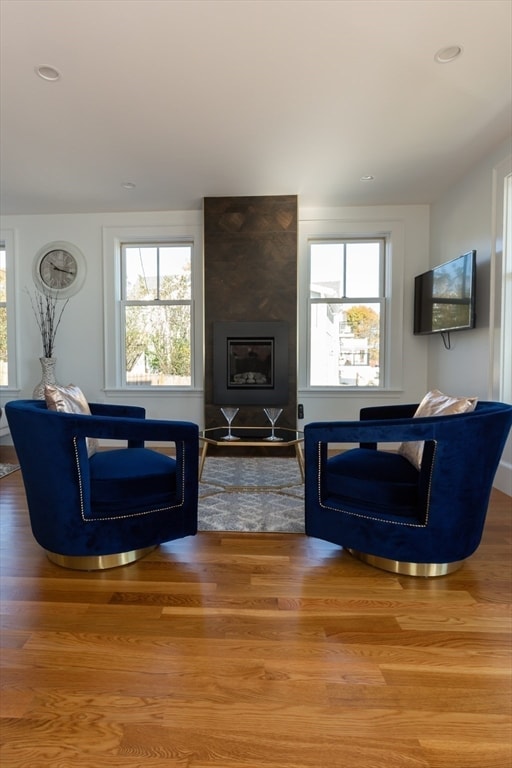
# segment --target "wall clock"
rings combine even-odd
[[[46,245],[37,252],[33,266],[33,277],[37,287],[44,292],[50,292],[61,298],[67,298],[75,294],[82,286],[85,278],[86,270],[85,258],[79,249],[70,243],[62,241],[56,241]]]

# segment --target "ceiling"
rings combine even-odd
[[[477,161],[512,134],[512,2],[508,0],[0,0],[1,59],[0,64],[0,201],[3,214],[201,209],[203,196],[297,194],[302,206],[432,203]],[[438,64],[433,57],[441,47],[462,46],[462,55],[450,63]],[[55,67],[62,77],[54,82],[45,81],[34,73],[38,65]]]

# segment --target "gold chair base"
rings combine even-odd
[[[46,550],[47,557],[51,562],[68,569],[87,571],[101,570],[119,567],[135,562],[148,554],[158,547],[157,545],[121,553],[93,556],[70,556],[54,553]]]
[[[353,556],[370,565],[386,571],[403,575],[428,578],[442,576],[449,574],[459,569],[463,565],[464,560],[445,563],[422,563],[399,561],[367,554],[347,547],[347,551]]]

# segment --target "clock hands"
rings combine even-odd
[[[68,274],[74,275],[75,274],[74,270],[69,270],[61,268],[56,265],[52,263],[51,264],[52,268],[56,271],[62,272]]]

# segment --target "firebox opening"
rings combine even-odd
[[[228,347],[227,356],[228,367],[227,374],[227,385],[229,389],[250,387],[263,388],[274,388],[274,338],[262,339],[227,338]]]

